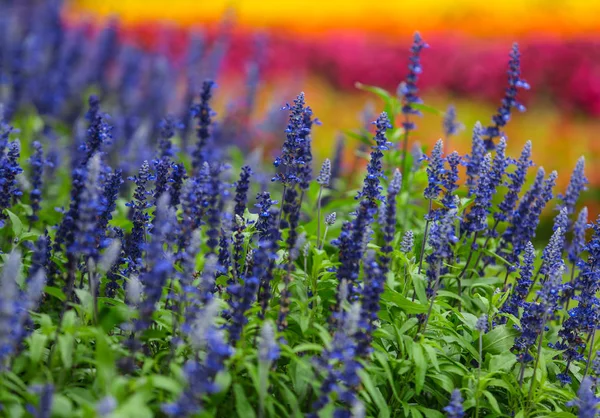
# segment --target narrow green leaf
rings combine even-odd
[[[252,406],[245,395],[243,387],[237,383],[233,385],[233,389],[235,397],[235,404],[237,416],[241,418],[255,418],[256,416],[255,412]]]
[[[383,418],[389,417],[390,413],[389,408],[386,401],[378,388],[374,384],[369,373],[364,370],[360,370],[359,375],[364,386],[368,393],[379,410],[380,414],[378,415]]]
[[[412,358],[415,364],[415,393],[420,394],[424,386],[425,378],[427,370],[427,365],[423,351],[423,349],[420,343],[413,343],[411,349]]]

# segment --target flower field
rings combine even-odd
[[[0,26],[0,417],[338,417],[597,417],[600,370],[600,300],[600,224],[580,199],[589,186],[593,162],[577,155],[560,174],[533,161],[538,143],[519,137],[520,115],[530,113],[522,98],[532,87],[522,69],[523,52],[517,43],[504,45],[504,76],[498,80],[495,109],[478,122],[448,104],[429,104],[420,91],[428,70],[422,58],[431,47],[425,34],[414,33],[397,88],[355,85],[375,103],[360,115],[343,116],[346,140],[331,138],[329,147],[313,150],[313,134],[337,121],[324,119],[311,106],[311,92],[295,92],[267,110],[257,105],[262,92],[259,38],[242,84],[230,87],[213,82],[225,68],[222,37],[205,50],[201,38],[188,38],[177,58],[159,49],[140,49],[123,41],[113,21],[94,31],[64,22],[59,2],[9,3],[0,6],[5,24]],[[422,128],[434,132],[438,141],[422,141]],[[223,90],[234,98],[217,107]],[[467,148],[456,138],[469,136]]]

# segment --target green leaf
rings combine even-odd
[[[244,392],[243,387],[237,383],[233,385],[233,389],[235,397],[235,404],[237,416],[241,418],[255,418],[256,415],[252,406],[248,400]]]
[[[502,413],[499,406],[497,401],[493,395],[493,394],[488,391],[484,391],[483,393],[486,398],[490,404],[491,408],[497,413],[500,414]]]
[[[420,394],[424,386],[425,378],[427,370],[427,363],[424,355],[423,350],[420,344],[416,342],[412,344],[411,350],[412,358],[415,364],[415,391],[417,395]]]
[[[390,413],[389,408],[386,401],[378,388],[374,384],[368,372],[361,369],[358,373],[365,388],[380,412],[379,417],[384,418],[389,417]]]
[[[310,343],[305,343],[297,346],[293,348],[292,352],[296,354],[301,352],[310,351],[315,351],[319,353],[321,353],[324,349],[322,345]]]
[[[150,379],[152,386],[161,389],[165,390],[174,394],[180,393],[182,389],[181,385],[174,379],[166,376],[160,375],[151,375]]]
[[[44,292],[49,295],[54,297],[62,302],[63,302],[68,299],[67,298],[62,290],[57,287],[51,286],[48,286],[44,287]]]
[[[71,368],[73,363],[73,359],[74,341],[73,335],[69,334],[58,335],[58,345],[60,352],[61,358],[63,365],[67,368]]]
[[[487,353],[496,354],[507,353],[514,344],[514,339],[518,332],[517,330],[511,327],[510,328],[505,325],[499,325],[483,336],[483,351]]]
[[[413,108],[421,111],[424,112],[441,116],[445,115],[443,114],[445,113],[431,106],[426,105],[421,103],[412,103],[411,106]]]
[[[31,335],[29,339],[29,356],[33,364],[36,365],[40,363],[48,338],[46,335],[36,332]]]
[[[391,289],[387,289],[381,296],[382,301],[386,302],[391,303],[398,307],[404,311],[409,314],[418,314],[427,312],[428,306],[419,303],[413,302],[402,295],[402,294]]]
[[[11,220],[12,230],[15,237],[20,237],[21,234],[23,230],[23,224],[19,217],[12,212],[6,208],[6,212]]]
[[[68,418],[73,416],[73,404],[71,400],[63,395],[59,394],[54,394],[52,401],[52,417],[63,417]]]

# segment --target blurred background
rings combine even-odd
[[[513,42],[518,42],[522,53],[522,74],[531,86],[531,91],[520,91],[519,96],[527,107],[526,113],[515,112],[506,129],[511,153],[516,156],[525,141],[531,139],[534,145],[534,161],[548,169],[559,169],[559,188],[563,191],[579,155],[586,155],[586,172],[591,183],[586,202],[593,216],[599,212],[595,190],[600,186],[600,171],[596,162],[600,153],[600,22],[600,3],[587,0],[508,0],[501,2],[470,0],[422,0],[414,2],[393,0],[326,0],[239,0],[235,1],[161,0],[71,0],[66,3],[63,16],[68,25],[86,30],[90,37],[103,24],[115,25],[120,42],[148,51],[164,53],[175,66],[185,67],[194,44],[207,57],[201,74],[216,79],[218,86],[215,96],[219,118],[234,117],[241,91],[246,92],[247,100],[241,107],[253,108],[248,116],[263,124],[282,126],[286,116],[277,110],[300,91],[305,91],[307,101],[323,124],[315,130],[314,138],[317,155],[321,158],[332,155],[336,137],[342,132],[359,129],[382,110],[382,103],[374,96],[356,88],[356,82],[380,86],[393,91],[407,74],[408,55],[413,33],[418,30],[430,47],[422,53],[423,72],[418,82],[425,103],[442,111],[450,104],[456,105],[458,118],[466,127],[453,141],[452,147],[464,153],[468,151],[472,126],[478,119],[486,126],[499,105],[505,89],[508,54]],[[418,122],[413,139],[429,146],[442,136],[442,116],[427,113]],[[266,134],[276,129],[249,138],[253,145],[269,146],[284,138]]]

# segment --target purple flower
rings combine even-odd
[[[577,398],[567,403],[568,406],[575,406],[578,410],[578,418],[594,418],[598,415],[600,400],[595,394],[593,382],[591,377],[587,376],[583,378],[583,379],[580,385]]]
[[[240,176],[238,180],[235,185],[235,193],[234,202],[235,200],[234,216],[238,216],[243,219],[245,213],[247,202],[247,195],[249,188],[250,178],[253,174],[252,169],[248,166],[243,166],[241,170]]]
[[[474,125],[472,140],[472,147],[471,154],[466,156],[465,161],[467,179],[466,184],[469,190],[468,195],[469,197],[474,193],[480,171],[480,167],[486,153],[486,149],[482,137],[483,133],[483,129],[479,121]]]
[[[498,206],[499,211],[493,214],[496,221],[506,221],[512,213],[516,205],[520,193],[526,178],[528,168],[534,164],[531,160],[531,150],[532,146],[531,141],[527,141],[522,151],[519,159],[516,163],[516,168],[514,172],[508,174],[510,181],[508,188],[509,189],[501,203]]]
[[[574,213],[576,204],[582,191],[584,191],[588,182],[584,172],[585,160],[583,156],[578,159],[566,191],[564,195],[560,195],[559,197],[562,201],[563,206],[567,208],[567,213],[570,215]]]
[[[413,44],[411,48],[411,54],[409,58],[409,63],[408,67],[409,71],[405,81],[399,87],[399,93],[402,97],[402,112],[408,119],[403,124],[404,130],[409,131],[415,129],[415,124],[409,121],[408,118],[411,115],[418,115],[422,114],[419,110],[415,109],[413,105],[422,103],[422,101],[419,97],[417,83],[419,75],[422,71],[420,60],[420,56],[423,49],[427,48],[428,46],[423,40],[417,31],[414,35]]]
[[[441,188],[442,182],[442,176],[445,174],[443,152],[443,142],[440,138],[436,143],[432,151],[431,155],[428,159],[429,163],[427,167],[428,185],[424,192],[425,199],[433,200],[437,199],[442,190]]]
[[[384,237],[384,244],[381,250],[384,253],[380,259],[384,275],[387,271],[390,260],[390,254],[393,250],[392,245],[396,230],[396,207],[397,203],[396,200],[401,188],[402,182],[402,176],[399,170],[396,169],[388,188],[388,192],[383,213],[384,215],[382,220]]]
[[[528,242],[525,248],[522,262],[520,265],[520,274],[515,284],[509,297],[500,310],[500,312],[510,314],[519,317],[519,308],[525,306],[527,296],[533,283],[532,279],[533,275],[535,258],[535,250],[532,243]],[[498,319],[498,323],[506,323],[506,317]]]
[[[444,197],[442,199],[442,203],[446,209],[455,209],[456,205],[454,192],[459,188],[457,183],[459,179],[458,166],[461,164],[462,160],[459,154],[455,151],[446,157],[446,162],[448,163],[449,169],[444,171],[442,175],[442,185],[445,189]]]
[[[210,106],[210,102],[212,97],[212,90],[215,85],[213,81],[209,80],[203,81],[202,89],[200,93],[200,103],[192,106],[191,110],[192,116],[198,120],[197,133],[197,137],[198,139],[194,150],[192,154],[192,165],[195,171],[199,170],[205,162],[209,161],[207,154],[207,147],[210,136],[210,129],[214,113]]]
[[[573,227],[573,236],[571,244],[568,251],[568,257],[569,261],[573,264],[577,263],[577,262],[585,244],[585,239],[586,231],[588,227],[588,210],[585,206],[579,213],[578,217]]]
[[[447,138],[453,135],[455,135],[463,129],[464,125],[456,120],[456,109],[453,105],[449,105],[444,115],[443,122],[443,126],[445,137]]]
[[[450,403],[443,409],[446,414],[446,418],[463,418],[465,415],[464,409],[462,404],[463,400],[459,389],[454,389],[452,393]]]
[[[521,112],[525,112],[525,108],[521,103],[516,100],[518,89],[523,89],[528,90],[530,87],[526,81],[520,78],[521,74],[520,61],[520,55],[517,44],[515,43],[510,54],[508,77],[508,85],[501,105],[498,109],[498,113],[492,117],[493,125],[486,128],[485,133],[486,137],[485,144],[488,151],[494,149],[494,144],[493,139],[502,135],[501,129],[507,124],[510,119],[512,108],[515,108]]]

